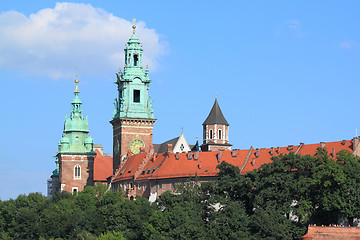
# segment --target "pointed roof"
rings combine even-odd
[[[210,113],[209,114],[207,118],[204,122],[203,125],[208,125],[217,124],[229,126],[229,124],[223,115],[218,103],[217,98],[215,98],[215,101]]]

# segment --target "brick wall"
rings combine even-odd
[[[73,188],[77,188],[77,191],[81,191],[87,186],[93,186],[93,173],[94,155],[81,155],[59,154],[59,164],[60,174],[59,172],[60,180],[60,190],[62,191],[73,192]],[[81,169],[81,175],[79,179],[75,179],[74,170],[76,165],[79,165]]]
[[[110,122],[113,126],[113,174],[118,169],[121,163],[121,158],[128,153],[129,149],[129,145],[131,141],[135,138],[140,138],[145,144],[145,149],[148,153],[150,151],[150,147],[152,144],[153,129],[153,125],[156,119],[140,119],[122,118],[118,118]],[[119,146],[116,145],[119,144]]]

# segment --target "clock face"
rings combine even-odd
[[[144,142],[140,139],[138,138],[133,139],[130,143],[130,150],[132,154],[136,154],[140,153],[140,147],[145,147],[145,146]]]

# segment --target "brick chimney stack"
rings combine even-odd
[[[217,159],[218,163],[220,163],[222,156],[222,152],[223,151],[219,150],[217,155]]]
[[[170,154],[172,153],[172,144],[167,144],[167,153]]]

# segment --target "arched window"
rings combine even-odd
[[[81,169],[80,165],[75,165],[74,170],[74,179],[81,179]]]
[[[210,129],[209,134],[209,138],[212,139],[213,139],[213,131],[214,130]]]
[[[218,139],[222,139],[222,132],[220,128],[218,134]]]
[[[136,54],[134,54],[134,66],[138,66],[138,55]]]

